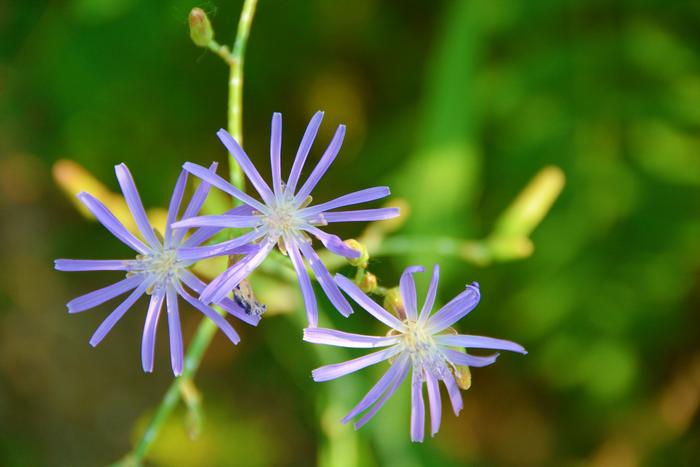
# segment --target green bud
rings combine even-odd
[[[208,17],[206,13],[200,8],[196,7],[191,10],[188,19],[190,30],[190,37],[195,44],[200,47],[207,47],[214,38],[214,32]]]
[[[352,265],[364,269],[366,269],[368,265],[369,255],[367,248],[361,243],[354,239],[349,239],[343,242],[345,245],[352,249],[360,252],[360,256],[356,258],[348,258],[348,262]]]
[[[367,271],[363,276],[362,280],[359,285],[359,287],[363,292],[368,293],[373,291],[377,286],[377,279],[375,275]]]

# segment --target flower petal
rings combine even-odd
[[[309,327],[316,327],[318,322],[318,316],[317,303],[310,279],[301,255],[296,245],[287,244],[286,247],[288,254],[296,272],[301,290],[305,306],[308,324]]]
[[[222,227],[201,227],[192,233],[185,241],[181,243],[181,247],[185,247],[188,248],[197,246],[207,241],[223,229]],[[228,211],[224,214],[231,215],[250,215],[254,209],[247,205],[243,205]],[[175,233],[184,232],[188,229],[178,229]]]
[[[260,216],[223,215],[222,215],[209,215],[203,216],[192,217],[173,223],[174,229],[197,227],[210,227],[233,228],[244,228],[255,227],[261,224],[261,220]]]
[[[449,327],[453,324],[458,321],[476,307],[480,299],[480,293],[478,283],[475,282],[470,285],[461,293],[428,319],[427,328],[431,334],[435,334]]]
[[[445,385],[449,395],[455,416],[458,416],[461,411],[463,407],[463,402],[459,386],[458,386],[454,377],[451,372],[447,372],[443,377],[443,381]]]
[[[181,376],[183,369],[184,353],[181,326],[179,315],[177,292],[173,287],[168,287],[166,291],[167,311],[169,331],[170,344],[171,364],[173,372],[175,376]]]
[[[341,420],[344,424],[374,404],[379,398],[394,382],[407,365],[407,355],[403,355],[390,365],[390,367],[371,389],[367,393],[359,403]]]
[[[213,280],[203,291],[199,299],[205,303],[218,303],[230,293],[236,285],[237,285],[262,263],[274,246],[272,243],[266,242],[259,248],[257,252],[249,254],[233,266]]]
[[[419,375],[414,367],[412,380],[411,413],[411,440],[414,442],[422,442],[424,438],[425,410],[422,387],[423,385]]]
[[[154,364],[154,357],[156,333],[157,326],[165,296],[163,291],[152,294],[150,301],[148,311],[145,322],[142,340],[142,364],[144,372],[152,372]]]
[[[358,258],[361,253],[347,246],[338,236],[324,232],[316,227],[310,225],[301,228],[308,232],[320,240],[326,249],[336,254],[349,258]]]
[[[95,307],[103,303],[127,292],[138,286],[144,279],[143,275],[138,274],[127,277],[118,282],[105,287],[80,296],[68,302],[67,306],[69,313],[78,313]]]
[[[327,202],[305,208],[299,212],[299,215],[306,217],[311,217],[324,212],[341,207],[367,202],[382,198],[389,196],[390,192],[389,187],[373,187],[344,195]]]
[[[342,290],[346,293],[359,305],[377,319],[388,326],[396,330],[401,331],[405,330],[405,325],[395,317],[381,307],[363,292],[351,281],[340,274],[335,275],[336,282]]]
[[[484,349],[503,350],[515,352],[527,355],[527,351],[519,344],[506,340],[487,337],[483,336],[443,334],[433,337],[437,342],[443,345],[459,347]]]
[[[123,225],[111,212],[105,205],[91,195],[85,192],[81,192],[77,196],[80,200],[104,227],[118,239],[136,251],[142,254],[148,254],[149,248],[142,241],[138,239],[126,229]]]
[[[265,234],[254,230],[234,239],[213,245],[193,247],[183,247],[178,250],[178,257],[187,260],[197,260],[215,256],[227,255],[236,249],[249,244],[255,241]]]
[[[336,330],[323,328],[305,328],[303,340],[310,343],[321,344],[350,348],[371,348],[384,347],[398,343],[398,338],[394,336],[390,337],[369,336],[365,335],[344,332]]]
[[[429,317],[435,302],[437,290],[439,279],[439,265],[435,264],[433,270],[432,278],[430,283],[425,301],[420,313],[419,319],[419,323],[423,324]]]
[[[262,318],[258,315],[246,313],[241,306],[234,301],[228,298],[225,298],[216,304],[228,313],[245,322],[251,325],[256,326]],[[205,288],[206,284],[189,271],[185,270],[181,274],[182,281],[199,295]]]
[[[59,259],[55,261],[55,269],[61,271],[68,271],[72,272],[79,271],[96,271],[119,270],[127,270],[136,262],[133,260],[83,260]]]
[[[286,188],[286,193],[289,195],[293,195],[306,159],[308,155],[321,123],[323,116],[323,112],[319,111],[314,114],[309,123],[298,149],[290,174]]]
[[[208,183],[229,194],[239,200],[256,209],[261,212],[266,212],[267,210],[266,206],[240,190],[218,175],[199,165],[187,161],[183,166],[184,169]]]
[[[317,382],[329,381],[359,370],[371,365],[387,360],[400,352],[399,346],[393,346],[388,348],[360,357],[340,363],[323,366],[312,371],[313,380]]]
[[[132,176],[125,164],[115,165],[115,172],[125,200],[133,216],[139,230],[143,236],[151,246],[156,247],[160,245],[160,242],[156,236],[148,219],[143,205]]]
[[[272,117],[270,147],[271,163],[272,177],[272,187],[275,194],[278,195],[282,193],[281,168],[281,152],[282,130],[282,117],[280,113],[275,112]]]
[[[356,430],[360,428],[369,421],[395,392],[407,376],[410,366],[408,362],[408,356],[403,355],[397,360],[397,364],[401,361],[400,371],[391,384],[391,385],[383,395],[363,416],[360,420],[353,425]]]
[[[408,320],[415,321],[418,319],[417,308],[417,295],[415,283],[413,276],[413,273],[425,271],[421,266],[412,266],[405,269],[400,279],[400,290]]]
[[[210,307],[201,301],[193,297],[180,287],[178,293],[189,303],[196,308],[215,323],[220,330],[226,335],[233,344],[238,344],[240,341],[240,337],[226,319]]]
[[[111,330],[114,326],[133,305],[146,291],[148,283],[144,281],[115,309],[113,311],[100,325],[92,336],[89,342],[92,347],[97,346]]]
[[[431,432],[431,436],[434,436],[439,431],[441,420],[442,405],[438,381],[434,376],[427,372],[425,375],[430,409]]]
[[[171,225],[175,220],[179,211],[187,180],[187,171],[182,170],[178,178],[172,194],[167,216],[164,237],[164,243],[167,248],[172,244],[172,227]]]
[[[499,355],[498,353],[488,356],[474,356],[450,349],[442,349],[443,352],[448,360],[457,365],[473,367],[484,367],[493,364],[497,359]]]
[[[377,209],[373,209],[346,211],[326,212],[317,216],[320,221],[328,223],[343,222],[359,222],[384,220],[396,217],[399,215],[399,208],[378,208]]]
[[[253,186],[262,198],[268,205],[273,203],[274,196],[266,182],[262,178],[260,174],[245,152],[234,138],[224,129],[220,129],[217,133],[218,137],[239,165]]]
[[[328,147],[309,177],[299,191],[295,196],[296,203],[301,203],[307,198],[325,173],[337,155],[341,147],[345,133],[345,125],[339,125],[339,126]]]
[[[205,181],[202,180],[197,187],[188,204],[181,218],[184,219],[197,215],[202,207],[208,195],[211,185]],[[182,229],[174,232],[174,244],[178,246],[184,237],[186,230]],[[218,165],[215,161],[210,165],[209,170],[212,174],[216,174],[216,170]]]
[[[353,313],[352,307],[340,291],[337,285],[324,265],[319,257],[310,245],[301,239],[298,244],[302,253],[310,266],[317,280],[326,294],[331,303],[343,316],[347,317]]]

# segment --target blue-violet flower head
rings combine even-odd
[[[323,112],[317,112],[312,118],[302,139],[286,183],[281,180],[281,145],[282,119],[279,113],[273,114],[270,147],[272,174],[272,189],[266,183],[241,147],[227,131],[221,129],[217,135],[242,169],[262,200],[253,198],[203,167],[192,163],[184,164],[185,169],[234,197],[253,210],[250,214],[193,217],[173,224],[175,228],[210,226],[253,229],[239,237],[216,245],[194,248],[182,252],[184,256],[193,255],[198,257],[230,254],[230,250],[245,245],[257,245],[257,249],[244,257],[210,283],[199,298],[205,302],[215,302],[228,295],[237,284],[261,264],[271,250],[278,244],[281,251],[289,256],[296,271],[304,300],[310,327],[317,326],[317,303],[305,265],[305,261],[309,264],[319,283],[333,305],[345,316],[352,314],[352,309],[311,245],[311,236],[317,237],[330,252],[350,258],[358,258],[359,252],[346,246],[339,237],[327,233],[319,228],[330,223],[383,220],[399,215],[398,208],[387,208],[341,211],[335,209],[384,198],[390,194],[388,187],[375,187],[351,193],[317,205],[311,205],[311,192],[328,169],[340,150],[345,131],[344,125],[340,125],[322,157],[301,188],[297,187],[304,164],[322,120]]]
[[[422,443],[424,436],[425,414],[422,384],[426,383],[430,409],[431,432],[433,436],[438,432],[441,419],[441,400],[439,388],[439,380],[445,384],[454,411],[457,416],[462,408],[462,401],[459,382],[468,367],[481,367],[493,363],[499,355],[475,356],[464,352],[463,348],[496,349],[525,353],[524,347],[509,341],[479,336],[458,334],[450,327],[475,308],[480,298],[479,286],[474,282],[448,303],[431,315],[436,295],[440,268],[436,264],[423,308],[418,312],[416,290],[413,273],[424,271],[421,267],[412,266],[405,270],[400,281],[400,292],[404,309],[399,318],[385,310],[363,293],[354,283],[343,276],[336,275],[337,284],[358,304],[373,316],[390,328],[386,336],[368,336],[321,328],[308,328],[304,330],[304,340],[313,343],[352,348],[383,348],[364,356],[341,363],[323,366],[311,372],[316,382],[332,380],[377,363],[389,360],[390,367],[370,391],[343,419],[343,424],[365,412],[354,425],[356,429],[367,423],[393,394],[412,369],[411,426],[411,440]]]
[[[188,269],[198,259],[193,257],[183,258],[180,254],[181,249],[194,247],[208,240],[222,229],[214,227],[200,228],[186,238],[187,229],[174,231],[170,226],[177,218],[187,182],[187,172],[183,170],[178,179],[171,198],[164,235],[160,236],[151,226],[132,177],[126,165],[121,164],[114,167],[124,197],[143,240],[139,239],[128,230],[104,204],[88,193],[82,192],[77,196],[103,226],[117,238],[137,252],[136,259],[116,260],[81,260],[61,259],[55,260],[55,269],[63,271],[92,271],[105,270],[126,272],[126,278],[111,285],[76,298],[67,304],[69,313],[76,313],[91,309],[116,297],[131,291],[130,295],[103,321],[89,341],[95,347],[143,294],[148,294],[150,299],[142,340],[142,364],[145,372],[153,371],[156,329],[164,302],[167,309],[172,369],[176,376],[183,372],[183,346],[178,303],[178,295],[213,321],[235,345],[241,340],[233,327],[215,310],[190,294],[184,286],[199,294],[207,286]],[[194,193],[182,216],[184,220],[196,215],[202,207],[210,187],[207,183],[201,183]],[[256,325],[260,318],[246,313],[238,304],[227,298],[220,301],[219,305],[227,312],[252,325]],[[231,210],[231,214],[244,214],[250,210],[244,207]],[[238,252],[249,253],[252,247],[243,247]]]

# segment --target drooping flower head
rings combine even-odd
[[[60,259],[55,261],[55,269],[63,271],[95,271],[99,270],[126,271],[126,277],[120,281],[72,300],[67,304],[69,313],[76,313],[91,309],[116,297],[131,291],[130,295],[110,314],[98,328],[90,340],[91,346],[96,346],[143,294],[150,296],[142,340],[142,364],[145,372],[153,371],[156,329],[164,302],[167,310],[172,369],[175,375],[181,375],[183,368],[183,343],[179,316],[178,295],[216,323],[234,344],[240,341],[239,336],[229,323],[215,310],[190,294],[185,287],[199,294],[207,286],[188,269],[197,258],[181,258],[180,249],[195,247],[215,235],[221,228],[201,228],[186,237],[187,229],[174,231],[170,226],[177,218],[187,182],[187,172],[183,170],[178,178],[170,203],[165,230],[162,238],[151,226],[130,172],[124,163],[114,167],[124,197],[143,240],[136,237],[115,217],[105,205],[88,193],[82,192],[77,196],[104,227],[138,254],[134,259],[116,260],[80,260]],[[197,214],[202,206],[210,188],[207,183],[200,183],[181,217],[186,219]],[[256,325],[260,318],[246,313],[236,302],[224,298],[219,304],[225,311],[250,324]],[[247,208],[239,208],[231,214],[245,213]],[[252,248],[246,247],[239,252],[249,252]]]
[[[389,360],[389,369],[342,421],[345,423],[365,412],[354,425],[356,429],[367,423],[393,394],[411,371],[412,375],[411,420],[411,440],[422,443],[424,436],[425,414],[423,394],[423,384],[427,386],[430,410],[431,432],[433,436],[438,432],[441,420],[441,400],[439,388],[440,380],[445,384],[454,411],[457,416],[462,408],[462,401],[459,382],[464,380],[468,367],[481,367],[493,363],[498,355],[476,356],[463,352],[465,348],[506,350],[526,354],[524,347],[509,341],[479,336],[457,334],[451,326],[476,307],[480,298],[479,286],[475,282],[431,316],[436,296],[440,268],[436,264],[424,304],[418,313],[416,289],[412,274],[424,270],[420,267],[410,267],[405,270],[400,281],[400,292],[404,308],[398,317],[385,310],[366,295],[352,282],[343,276],[336,275],[337,284],[358,304],[373,316],[390,328],[386,336],[368,336],[321,328],[308,328],[304,330],[304,340],[313,343],[352,348],[383,348],[375,352],[346,362],[320,367],[311,373],[316,382],[332,380],[377,363]]]
[[[303,167],[323,117],[322,112],[317,112],[310,121],[299,147],[286,183],[281,180],[281,113],[273,114],[270,149],[272,173],[272,189],[263,179],[246,154],[232,136],[223,129],[216,134],[241,167],[262,201],[253,198],[203,167],[192,163],[184,164],[185,169],[244,203],[253,211],[245,214],[194,217],[175,223],[174,228],[210,226],[253,229],[238,238],[212,246],[194,248],[183,251],[184,258],[190,255],[198,257],[230,254],[230,250],[245,245],[253,244],[259,247],[232,266],[209,284],[200,297],[204,302],[215,302],[226,296],[236,285],[259,265],[276,245],[289,256],[296,271],[306,307],[309,325],[314,328],[317,323],[317,304],[304,260],[309,264],[323,290],[341,314],[348,317],[352,309],[312,247],[310,236],[316,237],[331,252],[354,259],[361,253],[346,246],[339,237],[327,233],[319,228],[331,223],[381,220],[398,216],[398,209],[392,208],[340,211],[335,209],[384,198],[390,194],[388,187],[375,187],[351,193],[321,204],[312,205],[311,193],[339,152],[346,129],[340,125],[322,157],[301,188],[297,189]]]

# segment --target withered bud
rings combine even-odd
[[[198,47],[207,47],[214,38],[214,32],[208,17],[205,11],[198,7],[194,7],[191,11],[188,18],[191,39]]]

